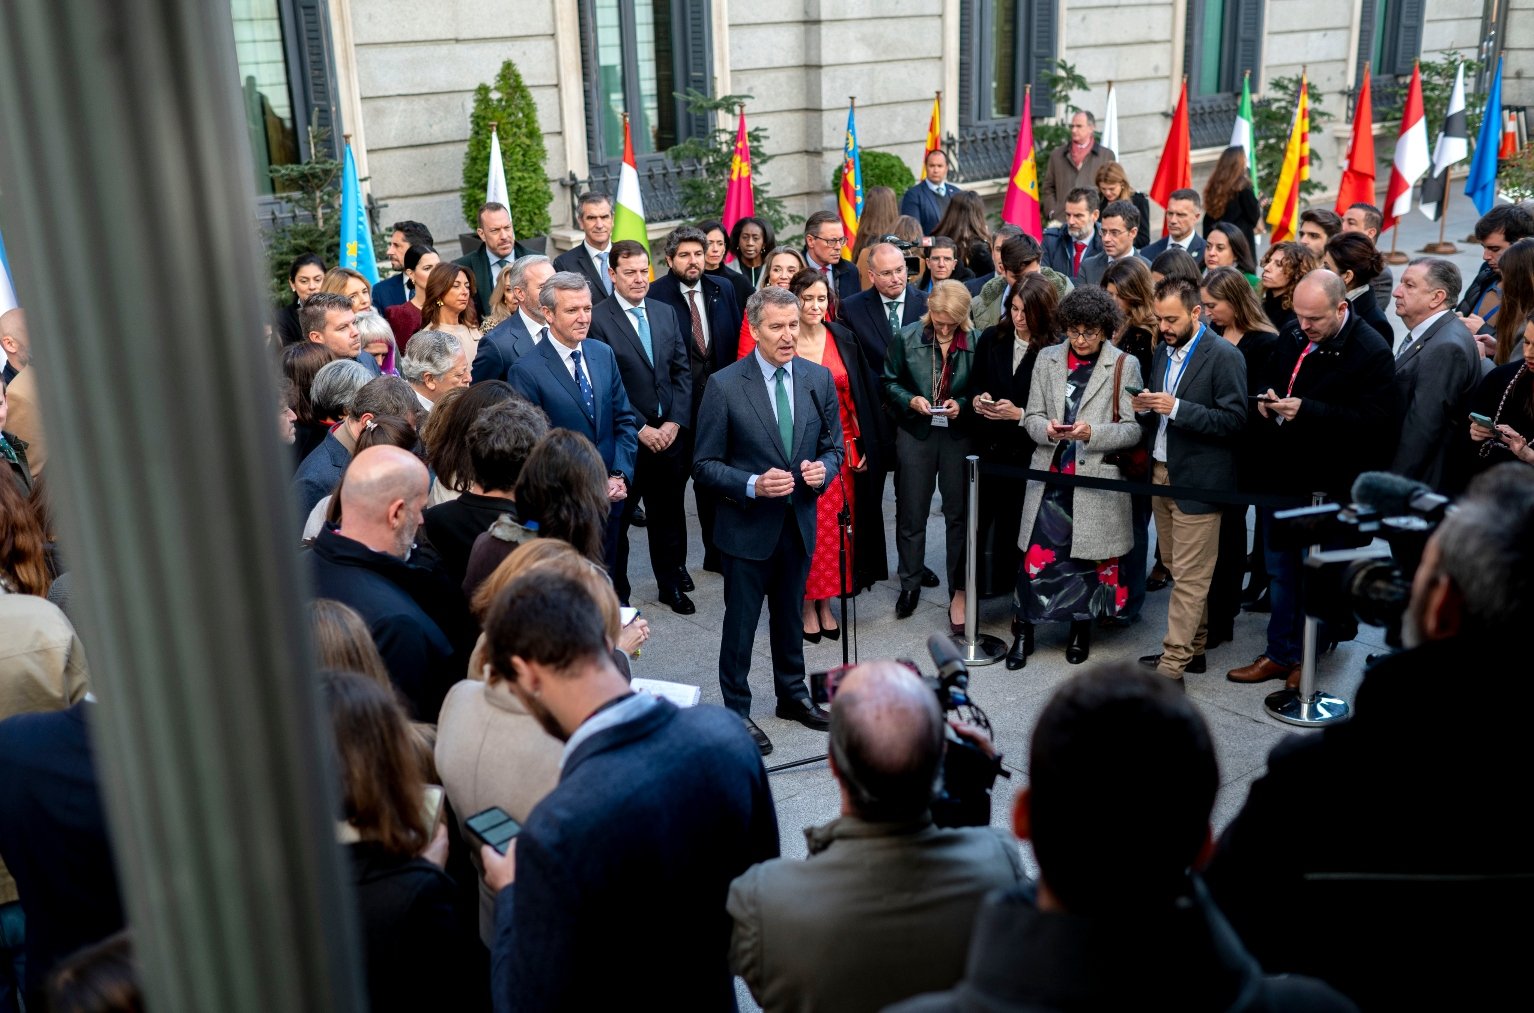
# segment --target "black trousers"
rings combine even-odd
[[[1246,571],[1247,545],[1246,506],[1227,506],[1222,511],[1217,562],[1210,590],[1208,621],[1210,629],[1228,632],[1240,611],[1240,599]],[[1262,545],[1259,533],[1257,546],[1260,551]]]
[[[722,572],[721,554],[716,546],[714,535],[716,508],[719,496],[717,492],[705,488],[694,480],[693,489],[699,523],[701,539],[704,547],[703,569],[715,572]],[[686,471],[690,473],[694,450],[694,429],[690,428],[685,433],[686,444],[684,464]],[[686,565],[686,544],[684,539],[682,565]]]
[[[764,596],[767,600],[775,696],[780,703],[808,699],[803,651],[802,602],[811,560],[792,510],[786,509],[777,544],[767,560],[750,560],[722,553],[725,593],[725,612],[720,650],[719,675],[724,705],[744,718],[750,715],[751,695],[748,680],[754,643]]]
[[[663,595],[677,589],[679,570],[686,564],[686,528],[683,492],[685,488],[688,456],[674,444],[667,452],[655,453],[641,445],[637,451],[634,487],[624,502],[621,534],[617,551],[617,565],[613,572],[614,587],[621,599],[627,602],[631,589],[628,573],[629,537],[633,514],[642,498],[645,505],[652,567],[659,591]]]

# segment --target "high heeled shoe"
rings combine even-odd
[[[1005,665],[1008,670],[1016,671],[1025,667],[1027,656],[1033,652],[1035,644],[1035,630],[1033,624],[1014,619],[1011,626],[1014,637],[1005,659]]]
[[[1090,620],[1072,622],[1065,652],[1066,660],[1071,664],[1082,664],[1089,658],[1091,640],[1092,624]]]

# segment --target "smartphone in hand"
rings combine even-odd
[[[470,833],[482,843],[491,847],[500,854],[505,855],[511,842],[521,829],[521,825],[499,807],[490,807],[467,818],[465,824]]]
[[[1142,386],[1126,385],[1123,390],[1132,396],[1137,396],[1144,392],[1145,388]]]
[[[1484,414],[1471,412],[1468,417],[1470,421],[1483,428],[1490,430],[1494,430],[1494,423],[1492,419]]]

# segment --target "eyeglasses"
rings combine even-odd
[[[1073,341],[1087,341],[1099,338],[1103,335],[1098,329],[1076,328],[1066,331],[1067,338]]]
[[[840,236],[828,238],[812,234],[809,238],[828,245],[839,247],[845,245],[847,241],[844,236]]]
[[[1121,229],[1101,228],[1101,235],[1116,238],[1125,237],[1130,234],[1128,230]]]

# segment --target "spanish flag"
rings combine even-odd
[[[933,151],[939,150],[941,146],[940,119],[940,103],[941,93],[939,90],[935,97],[928,128],[920,178],[925,179],[925,170],[927,159]]]
[[[1298,234],[1301,183],[1309,179],[1309,124],[1308,79],[1302,75],[1296,110],[1279,177],[1267,221],[1272,226],[1271,241],[1275,243],[1294,240]]]
[[[850,261],[856,240],[858,223],[863,205],[863,191],[859,152],[855,124],[855,100],[850,100],[847,126],[845,139],[843,171],[838,200],[839,213],[846,240],[842,248],[842,258]]]
[[[1003,221],[1020,227],[1036,239],[1042,240],[1042,226],[1033,134],[1031,123],[1031,84],[1026,89],[1019,136],[1002,213]]]

